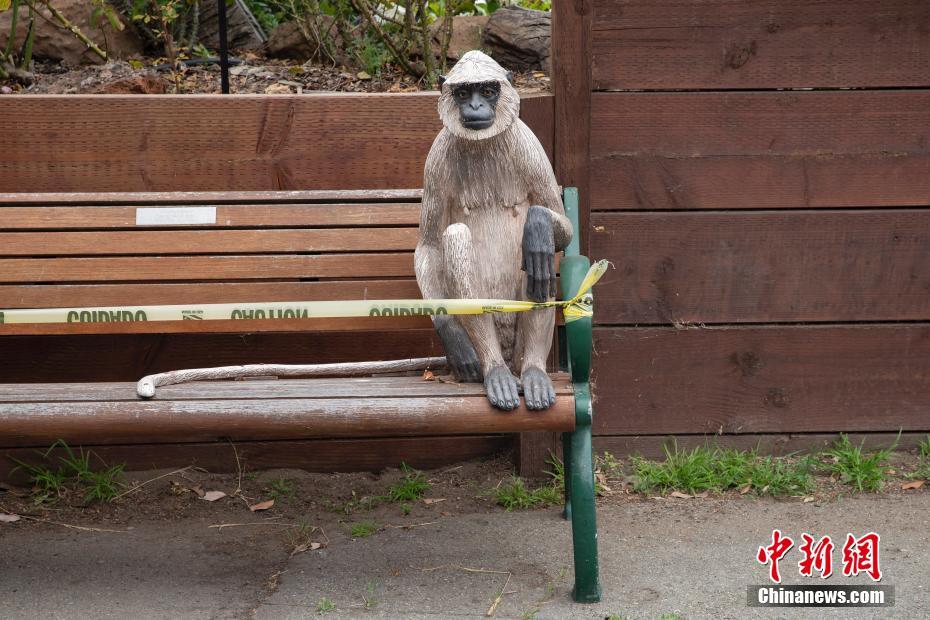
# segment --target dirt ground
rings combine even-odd
[[[28,86],[13,83],[0,87],[0,94],[173,94],[220,94],[220,69],[216,63],[202,64],[183,68],[176,82],[164,59],[148,59],[112,62],[102,65],[65,67],[57,63],[36,63],[35,82]],[[234,94],[297,94],[316,91],[363,92],[410,92],[430,89],[427,85],[388,66],[381,73],[373,75],[344,67],[266,58],[254,52],[242,52],[235,57],[237,63],[230,69],[230,91]],[[544,72],[531,72],[516,73],[514,82],[521,94],[548,92],[550,88],[549,78]]]
[[[379,500],[405,473],[395,469],[377,474],[314,474],[288,469],[220,476],[191,468],[173,472],[135,472],[125,477],[132,492],[112,503],[84,505],[79,495],[67,496],[52,506],[37,507],[24,489],[0,488],[0,512],[21,515],[20,521],[0,525],[0,618],[307,618],[325,616],[337,618],[483,618],[503,590],[492,616],[499,618],[657,618],[675,612],[683,618],[927,617],[930,607],[924,589],[930,578],[928,519],[930,496],[924,488],[903,491],[901,478],[888,483],[885,492],[854,495],[836,481],[825,477],[812,496],[776,499],[731,493],[698,498],[650,497],[631,493],[623,476],[606,480],[611,490],[597,501],[604,600],[597,605],[575,605],[570,598],[572,581],[571,532],[556,506],[508,513],[494,504],[489,492],[512,474],[511,462],[504,458],[458,464],[424,474],[431,485],[421,500],[406,502]],[[746,607],[746,586],[765,584],[766,569],[754,560],[758,546],[768,544],[774,527],[798,539],[803,531],[840,539],[850,532],[878,531],[882,536],[883,583],[897,587],[895,608],[862,610],[766,610]],[[801,583],[794,557],[781,563],[788,583]],[[901,474],[917,461],[910,455],[897,455],[894,471]],[[868,583],[868,579],[833,576],[830,584]],[[262,511],[249,509],[273,498],[275,503]],[[210,491],[222,491],[226,497],[207,502]]]

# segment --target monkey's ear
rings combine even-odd
[[[445,82],[446,82],[446,76],[442,75],[438,75],[437,80],[437,85],[440,90]]]
[[[514,84],[514,74],[511,70],[506,72],[506,77],[509,83],[512,85]]]

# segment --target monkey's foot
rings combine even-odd
[[[547,373],[541,369],[534,367],[528,367],[523,371],[521,380],[524,397],[527,408],[531,410],[543,410],[552,406],[555,402],[555,392],[554,387]]]
[[[489,400],[494,407],[506,411],[511,411],[519,406],[519,386],[517,380],[506,366],[499,366],[490,370],[485,377],[484,384]]]

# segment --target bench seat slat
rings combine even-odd
[[[235,398],[210,400],[174,399],[62,402],[0,402],[0,441],[7,446],[46,446],[62,438],[71,445],[120,443],[183,442],[222,440],[309,439],[313,438],[372,437],[518,432],[543,430],[567,432],[573,430],[575,422],[574,397],[563,390],[552,407],[544,412],[531,412],[523,406],[511,413],[493,409],[483,393],[448,395],[448,386],[440,384],[436,395],[380,396],[358,384],[353,397],[248,399]],[[134,390],[134,384],[125,384],[125,389]]]
[[[123,305],[129,300],[136,305],[172,305],[180,302],[193,304],[210,303],[245,303],[257,301],[290,301],[380,299],[415,299],[421,296],[415,279],[409,278],[393,280],[367,280],[308,282],[248,282],[76,284],[0,285],[0,308],[9,309],[24,308],[85,307],[114,306]]]
[[[368,398],[401,397],[420,398],[438,398],[448,396],[483,396],[485,391],[482,383],[454,383],[444,376],[445,381],[426,381],[420,376],[375,376],[350,378],[296,378],[207,381],[170,385],[157,388],[157,401],[185,400],[238,400],[304,398],[310,399],[363,397]],[[136,383],[110,383],[0,384],[0,404],[18,403],[120,401],[137,402]],[[557,395],[570,395],[573,389],[566,373],[555,373],[551,375]]]
[[[100,192],[0,193],[0,205],[45,204],[123,204],[127,203],[152,204],[236,203],[266,201],[277,202],[326,202],[349,201],[367,202],[376,201],[400,201],[419,200],[422,196],[422,189],[384,189],[358,190],[293,190],[261,191],[203,191],[181,192]]]
[[[367,203],[305,204],[260,204],[216,205],[216,223],[212,227],[371,226],[418,225],[420,203]],[[25,207],[0,206],[0,230],[49,229],[101,229],[136,228],[136,206],[57,206],[38,205]],[[147,207],[157,209],[164,206]],[[182,207],[194,205],[174,205]]]
[[[214,280],[242,279],[251,280],[290,278],[408,277],[413,275],[413,253],[380,253],[380,254],[228,256],[141,257],[95,258],[0,259],[0,282],[72,282]]]
[[[156,255],[181,254],[185,255],[296,252],[352,252],[414,250],[419,232],[415,227],[396,228],[332,228],[324,229],[200,231],[182,230],[160,231],[52,232],[26,232],[0,233],[0,256],[131,255]]]

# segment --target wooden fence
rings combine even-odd
[[[730,0],[579,0],[554,3],[556,154],[562,182],[588,188],[586,247],[591,256],[610,259],[615,266],[598,287],[596,309],[596,426],[600,450],[655,452],[669,434],[687,446],[721,433],[723,442],[791,449],[821,442],[827,434],[845,430],[885,440],[903,429],[907,438],[930,429],[930,160],[930,4],[921,0],[767,0],[755,3]]]

